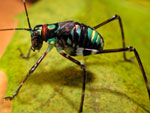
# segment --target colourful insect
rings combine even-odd
[[[35,29],[32,29],[30,23],[26,6],[25,0],[23,0],[24,5],[28,22],[29,28],[20,28],[4,29],[0,29],[0,31],[13,30],[26,30],[30,32],[32,45],[29,51],[27,56],[23,55],[20,49],[18,50],[21,52],[21,56],[24,58],[29,58],[29,57],[31,50],[35,51],[36,50],[40,50],[44,41],[48,43],[49,46],[45,52],[33,66],[29,71],[27,75],[17,90],[14,95],[4,98],[7,99],[12,100],[19,92],[24,83],[27,79],[35,70],[50,50],[54,47],[56,47],[57,51],[63,56],[74,63],[78,65],[82,68],[83,72],[83,82],[81,100],[79,111],[79,113],[83,113],[83,107],[85,91],[86,79],[86,70],[84,64],[83,64],[77,60],[70,56],[85,56],[93,54],[111,53],[114,52],[123,52],[124,60],[127,61],[131,61],[131,59],[128,60],[126,56],[126,51],[133,51],[135,55],[139,65],[144,78],[149,97],[150,100],[150,91],[147,78],[141,61],[139,56],[138,53],[135,48],[131,47],[126,47],[125,45],[125,41],[123,27],[122,22],[120,16],[116,15],[100,24],[94,27],[93,28],[84,24],[72,21],[68,21],[57,23],[52,24],[38,25],[33,28]],[[104,42],[103,38],[102,37],[96,30],[98,28],[118,18],[121,31],[123,48],[103,50]]]

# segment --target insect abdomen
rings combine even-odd
[[[74,27],[71,31],[72,41],[73,39],[73,45],[76,49],[78,52],[78,49],[82,48],[91,49],[95,49],[99,51],[101,51],[103,48],[104,43],[103,40],[102,36],[95,30],[92,28],[83,24],[75,23]],[[89,55],[93,53],[89,51],[85,51],[84,49],[83,54],[84,55]]]
[[[69,54],[75,56],[84,55],[84,56],[92,54],[94,54],[94,52],[88,51],[84,49],[92,49],[100,51],[103,49],[103,45],[104,45],[103,39],[99,33],[94,29],[84,24],[79,24],[81,23],[70,21],[65,22],[59,23],[60,27],[60,29],[57,33],[58,41],[57,43]]]

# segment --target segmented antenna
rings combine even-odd
[[[26,4],[25,0],[23,0],[25,10],[26,14],[29,27],[30,28],[12,28],[4,29],[0,29],[0,31],[4,31],[13,30],[21,30],[32,31],[32,28],[31,27],[29,18],[26,6]]]

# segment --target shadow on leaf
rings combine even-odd
[[[49,103],[50,103],[51,99],[55,97],[57,93],[58,94],[62,96],[67,102],[70,106],[71,105],[77,112],[78,110],[79,105],[75,104],[72,100],[63,93],[63,86],[66,86],[74,88],[80,88],[82,87],[82,83],[83,75],[82,77],[83,72],[82,69],[79,69],[71,67],[65,67],[67,68],[59,69],[56,70],[56,69],[49,71],[45,71],[38,73],[33,74],[29,80],[28,81],[29,84],[48,84],[52,86],[54,91],[52,95],[52,96],[49,97],[49,99],[42,103],[37,108],[37,109],[45,106]],[[100,92],[107,93],[121,97],[131,101],[142,108],[144,110],[147,112],[149,112],[145,107],[137,102],[133,99],[131,98],[127,95],[118,91],[110,90],[112,89],[100,88],[88,88],[87,86],[86,90],[89,90],[93,92]],[[86,83],[88,84],[94,82],[94,81],[96,78],[92,72],[88,71],[87,72],[87,78]],[[19,99],[21,102],[28,104],[25,101],[20,98]],[[31,96],[31,99],[28,98],[27,100],[31,100],[32,98]],[[35,96],[34,98],[36,98]],[[59,87],[60,86],[62,87]],[[80,101],[80,98],[79,99]]]
[[[70,67],[65,68],[60,70],[53,69],[55,70],[48,71],[44,71],[40,73],[36,73],[32,75],[30,79],[28,80],[29,84],[31,81],[31,83],[42,84],[48,84],[56,86],[57,85],[65,86],[76,87],[81,87],[82,83],[83,75],[82,77],[83,73],[82,69],[78,69]],[[91,83],[93,82],[95,78],[93,73],[89,71],[86,72],[87,76],[86,83],[89,84],[87,83]]]

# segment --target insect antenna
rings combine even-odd
[[[4,31],[13,30],[21,30],[32,31],[32,28],[31,27],[29,18],[27,9],[25,0],[23,0],[23,2],[26,14],[28,24],[29,28],[12,28],[4,29],[0,29],[0,31]]]
[[[23,30],[30,31],[32,29],[24,28],[10,28],[8,29],[0,29],[0,31],[4,31],[13,30]]]
[[[29,18],[27,9],[25,0],[23,0],[25,10],[28,23],[30,31],[31,30],[32,30]]]

